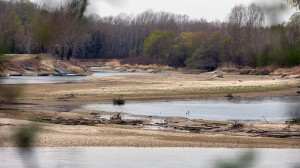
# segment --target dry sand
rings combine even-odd
[[[189,98],[196,98],[194,99],[216,97],[223,98],[227,94],[232,92],[234,96],[249,97],[255,97],[260,96],[264,97],[269,96],[278,96],[295,94],[299,90],[298,85],[300,85],[300,79],[291,77],[269,76],[238,75],[228,74],[224,74],[224,78],[216,78],[210,79],[216,74],[212,73],[207,73],[191,75],[192,74],[171,73],[167,74],[142,75],[124,76],[118,76],[95,78],[86,80],[87,83],[50,84],[43,84],[21,85],[23,89],[23,99],[29,99],[33,103],[35,99],[54,99],[67,97],[71,94],[75,96],[71,100],[90,101],[95,101],[110,100],[114,97],[122,95],[124,99],[131,99],[135,100],[148,99],[172,99],[176,98],[180,99]],[[6,86],[9,87],[16,87],[14,86]]]
[[[35,146],[46,147],[56,147],[79,146],[104,146],[149,147],[218,147],[241,148],[300,148],[299,139],[285,138],[267,138],[231,135],[223,135],[220,133],[189,133],[174,131],[167,131],[147,130],[141,129],[131,126],[109,125],[87,126],[73,126],[41,123],[40,125],[42,129],[39,133],[35,141]],[[20,128],[20,125],[25,124],[24,121],[16,120],[12,120],[8,121],[6,118],[6,123],[10,123],[10,125],[1,126],[0,132],[1,136],[0,142],[1,146],[16,146],[14,134],[14,131]],[[0,120],[1,123],[4,120]]]

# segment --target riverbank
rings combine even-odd
[[[246,75],[238,75],[227,73],[223,73],[223,78],[214,78],[215,73],[187,74],[177,73],[173,73],[148,75],[138,75],[116,76],[93,78],[84,80],[87,83],[42,84],[20,85],[5,85],[4,87],[11,90],[17,87],[23,88],[23,96],[17,101],[21,102],[32,103],[43,101],[51,104],[52,102],[57,103],[57,99],[70,99],[70,102],[76,104],[82,102],[95,102],[110,101],[114,98],[121,96],[127,100],[146,100],[191,99],[205,99],[224,98],[227,94],[231,93],[233,97],[260,97],[273,96],[296,95],[299,90],[300,79],[292,76],[282,77],[278,76]]]
[[[111,103],[112,99],[120,96],[128,102],[167,101],[171,100],[228,99],[228,94],[232,93],[230,99],[257,98],[277,96],[297,95],[299,90],[299,79],[292,76],[269,76],[237,75],[223,72],[223,78],[215,77],[216,73],[186,74],[175,72],[171,73],[150,75],[116,76],[87,79],[85,83],[43,84],[17,85],[2,85],[6,90],[22,89],[22,96],[16,99],[14,103],[1,103],[0,119],[1,127],[0,137],[5,137],[2,141],[1,146],[16,146],[14,139],[14,134],[23,124],[29,120],[39,121],[42,130],[38,135],[35,146],[55,146],[59,147],[66,146],[126,146],[149,147],[218,147],[241,148],[300,148],[299,137],[300,128],[297,124],[291,126],[281,123],[264,124],[260,123],[242,123],[243,127],[234,128],[234,123],[230,122],[219,123],[214,121],[188,120],[184,118],[162,118],[169,123],[162,128],[160,124],[148,125],[150,121],[113,121],[96,118],[103,115],[112,116],[116,113],[112,113],[90,110],[84,110],[79,106],[92,103]],[[157,130],[145,130],[146,126],[152,127]],[[160,129],[165,127],[170,127],[173,129]]]
[[[237,135],[232,134],[214,133],[202,132],[204,133],[195,133],[172,131],[148,130],[142,129],[132,126],[116,125],[112,124],[106,125],[89,126],[79,125],[75,126],[71,125],[63,125],[55,124],[39,123],[41,130],[39,131],[35,140],[34,146],[39,147],[58,147],[81,146],[104,146],[127,147],[210,147],[217,148],[215,147],[238,148],[300,148],[299,139],[287,138],[254,137]],[[5,125],[1,127],[0,131],[1,137],[1,146],[7,147],[12,146],[17,146],[14,135],[14,131],[20,129],[23,124],[27,124],[29,121],[10,119],[0,119],[1,123],[5,123]]]

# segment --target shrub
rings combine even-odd
[[[185,64],[189,67],[193,68],[206,70],[211,71],[216,69],[217,68],[220,61],[219,58],[219,52],[215,50],[211,46],[211,48],[204,49],[200,48],[195,51],[192,56],[193,57],[190,57],[185,60]]]

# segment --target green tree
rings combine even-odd
[[[187,57],[191,56],[200,45],[200,41],[202,41],[198,39],[200,33],[190,32],[182,32],[178,37],[177,39],[180,47],[182,48],[184,52]]]
[[[32,20],[37,8],[36,9],[36,5],[32,2],[31,2],[28,0],[20,0],[18,7],[17,6],[16,11],[23,25],[27,26]]]
[[[5,30],[4,35],[2,40],[5,51],[6,52],[12,53],[16,53],[18,50],[18,45],[19,40],[21,40],[24,29],[22,23],[15,10],[13,10],[9,13],[8,18],[7,29]]]
[[[36,42],[36,53],[45,52],[45,47],[46,43],[50,40],[51,35],[50,33],[50,29],[48,24],[46,21],[47,14],[45,13],[37,12],[34,16],[34,17],[30,25],[30,29],[35,42]]]
[[[222,61],[225,62],[232,62],[233,64],[234,60],[234,54],[235,48],[234,50],[235,43],[232,37],[228,37],[226,38],[225,38],[222,44],[223,48],[222,57]]]
[[[167,58],[169,57],[172,50],[172,48],[175,44],[176,41],[175,40],[176,35],[175,34],[173,31],[162,31],[158,30],[151,34],[144,42],[142,47],[143,53],[146,56],[156,58]]]

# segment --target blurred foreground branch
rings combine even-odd
[[[218,168],[247,168],[252,167],[252,164],[255,159],[255,153],[253,151],[250,151],[243,153],[235,162],[231,160],[223,161],[217,161],[215,167]]]
[[[285,0],[285,1],[294,7],[299,9],[300,11],[300,0]]]
[[[18,130],[15,136],[17,142],[17,146],[22,147],[30,147],[34,146],[34,141],[38,132],[40,129],[38,125],[36,124],[31,124],[21,127],[19,131]]]

